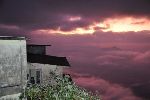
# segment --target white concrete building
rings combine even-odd
[[[50,46],[51,45],[27,45],[26,42],[25,38],[23,37],[19,37],[4,36],[0,37],[0,100],[10,100],[8,99],[12,97],[16,100],[20,99],[18,97],[18,96],[15,98],[14,96],[18,95],[22,92],[24,86],[25,87],[27,85],[27,81],[33,84],[49,84],[51,80],[50,75],[49,73],[52,71],[58,75],[62,75],[63,73],[63,68],[66,68],[70,66],[69,62],[67,61],[66,57],[58,57],[54,56],[46,55],[46,46]],[[27,46],[27,48],[26,49],[26,44]]]
[[[50,72],[53,72],[58,75],[63,75],[63,69],[69,67],[70,65],[66,58],[67,57],[58,57],[54,56],[46,55],[46,51],[42,51],[47,49],[42,49],[47,47],[45,46],[49,46],[47,45],[28,45],[28,54],[27,58],[28,64],[28,70],[27,74],[29,82],[33,84],[47,84],[51,82],[49,81],[52,81],[50,77]],[[38,49],[38,50],[36,49],[37,47]]]
[[[20,93],[22,90],[23,86],[25,86],[27,81],[27,64],[26,41],[24,37],[19,37],[1,36],[0,39],[0,97],[2,96],[9,95],[17,93]]]

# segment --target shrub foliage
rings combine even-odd
[[[68,77],[65,77],[63,78],[54,74],[53,73],[53,77],[56,81],[56,84],[39,85],[35,84],[37,85],[32,85],[26,88],[22,94],[21,93],[20,99],[27,98],[29,100],[100,100],[99,96],[98,95],[94,95],[91,93],[90,93],[86,90],[77,86],[75,83],[71,82],[70,82]]]

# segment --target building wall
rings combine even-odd
[[[28,63],[28,73],[29,75],[29,70],[32,70],[32,74],[31,73],[30,77],[36,77],[35,71],[34,73],[33,71],[37,70],[41,70],[41,83],[43,84],[47,84],[51,81],[49,80],[53,81],[55,81],[50,78],[51,77],[49,73],[52,71],[53,72],[57,75],[62,75],[63,73],[63,68],[66,66],[62,66],[52,65],[46,64],[32,63]],[[36,79],[35,80],[36,82]]]
[[[19,40],[5,40],[1,39],[0,42],[0,97],[5,95],[9,95],[21,92],[22,89],[25,85],[27,80],[26,76],[27,65],[26,48],[26,43],[25,39]]]
[[[27,45],[27,53],[32,54],[40,54],[45,55],[46,53],[46,47],[44,46],[37,46]]]

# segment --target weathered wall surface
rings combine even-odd
[[[0,40],[0,97],[6,95],[8,95],[20,92],[22,89],[22,88],[26,83],[26,75],[27,65],[26,48],[26,41],[24,40]]]
[[[28,69],[29,67],[28,72],[29,75],[29,69],[34,70],[40,69],[42,71],[41,76],[42,84],[47,84],[51,81],[50,80],[52,81],[50,77],[50,73],[49,75],[50,71],[51,71],[55,73],[57,75],[62,75],[63,73],[63,68],[66,66],[62,66],[52,65],[46,64],[32,63],[28,63]],[[30,77],[37,77],[35,75],[37,74],[32,73],[32,76]]]

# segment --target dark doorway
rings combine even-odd
[[[41,80],[40,81],[41,72],[40,71],[36,71],[36,83],[39,84],[40,84]]]

